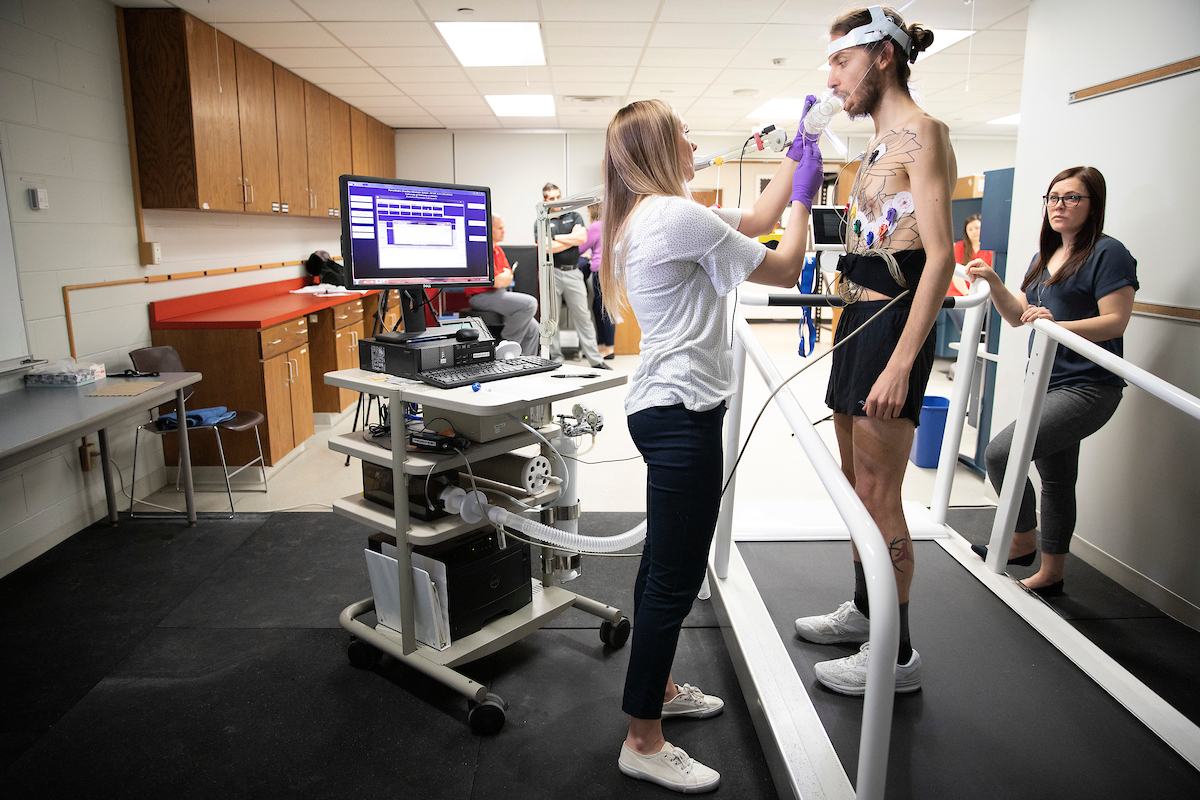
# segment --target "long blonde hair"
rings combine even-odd
[[[617,112],[607,129],[604,161],[603,237],[605,254],[600,271],[601,291],[605,310],[610,318],[619,320],[621,311],[629,309],[625,288],[624,266],[627,249],[624,238],[629,217],[642,200],[650,196],[686,197],[686,176],[679,148],[682,120],[668,103],[655,99],[631,103]]]

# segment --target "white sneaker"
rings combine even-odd
[[[852,600],[844,603],[834,612],[824,615],[798,618],[795,622],[795,628],[798,635],[807,641],[822,644],[849,642],[854,643],[866,642],[869,638],[870,620],[859,611]]]
[[[618,763],[621,772],[627,776],[657,784],[666,788],[683,793],[701,793],[715,790],[721,781],[719,773],[689,757],[683,749],[675,747],[667,741],[659,752],[651,755],[641,755],[623,743]]]
[[[697,688],[686,683],[681,686],[675,685],[679,693],[670,701],[663,704],[661,718],[676,717],[687,717],[700,719],[714,716],[722,712],[724,703],[719,697],[707,695]]]
[[[818,681],[831,690],[845,695],[860,696],[865,695],[869,650],[869,642],[862,645],[859,652],[843,658],[817,663],[814,668]],[[919,654],[914,649],[908,663],[896,666],[895,693],[904,693],[915,692],[921,688],[921,666]]]

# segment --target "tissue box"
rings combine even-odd
[[[103,364],[92,364],[87,366],[82,365],[73,370],[49,372],[33,372],[26,374],[24,379],[27,386],[80,386],[93,383],[98,379],[106,377],[106,370]]]

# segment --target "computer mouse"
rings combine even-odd
[[[460,328],[456,333],[456,339],[459,341],[477,341],[479,338],[479,331],[473,328]]]

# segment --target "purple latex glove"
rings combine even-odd
[[[810,109],[820,101],[815,95],[807,95],[796,134],[786,155],[793,160],[798,162],[801,161],[802,151],[806,138],[811,139],[814,137],[808,136],[804,133],[804,121]]]
[[[793,189],[791,200],[801,202],[810,212],[816,196],[823,183],[824,176],[822,155],[816,137],[811,141],[804,143],[801,135],[802,146],[798,155],[798,163],[793,178]],[[795,158],[789,151],[789,157]]]

